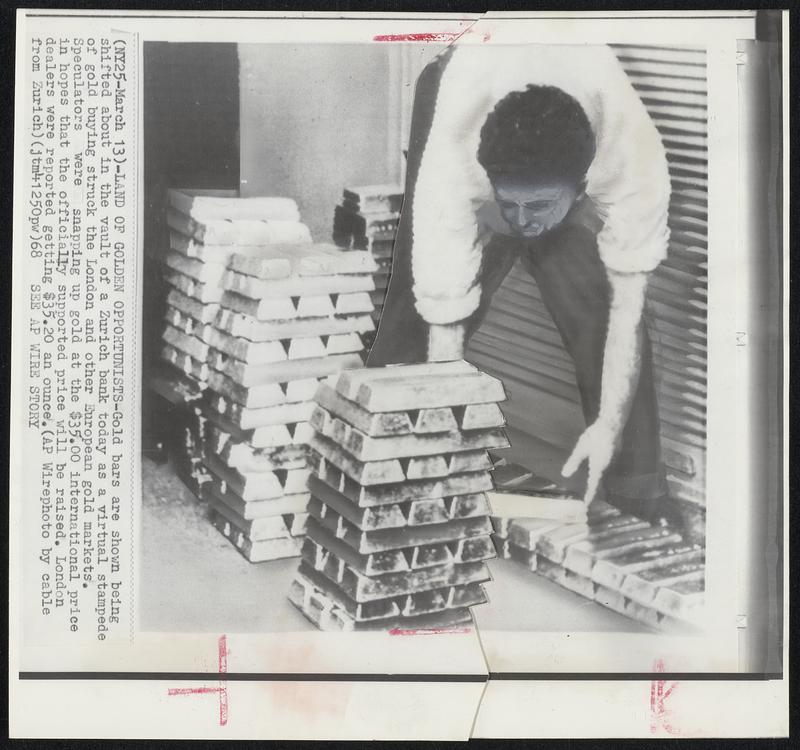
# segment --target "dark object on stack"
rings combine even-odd
[[[373,318],[377,326],[383,306],[391,272],[392,252],[398,226],[403,198],[402,186],[384,183],[384,185],[369,185],[344,189],[342,203],[334,209],[333,240],[336,245],[348,249],[362,249],[370,252],[377,264],[375,275],[375,289],[371,295],[374,306]],[[371,336],[366,345],[371,344]]]

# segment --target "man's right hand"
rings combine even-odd
[[[463,324],[459,323],[440,325],[431,324],[429,328],[428,347],[428,361],[448,361],[462,359],[464,355],[464,339],[465,333]]]

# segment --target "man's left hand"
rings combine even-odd
[[[562,476],[567,477],[572,476],[586,459],[588,463],[588,476],[584,501],[587,507],[593,502],[602,478],[616,451],[619,436],[619,432],[606,422],[596,421],[585,430],[579,438],[571,454],[562,468]]]

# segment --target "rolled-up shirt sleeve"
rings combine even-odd
[[[598,236],[598,252],[607,268],[621,273],[650,272],[666,257],[669,238],[667,223],[671,186],[665,151],[660,135],[641,100],[610,49],[604,48],[597,55],[607,58],[605,64],[597,67],[604,72],[598,83],[594,112],[590,117],[596,136],[596,154],[588,173],[586,191],[603,222],[603,227]]]
[[[454,55],[443,73],[431,126],[421,160],[414,193],[412,239],[412,266],[414,278],[414,293],[418,312],[428,323],[445,324],[466,318],[478,307],[481,291],[477,283],[482,257],[482,245],[478,239],[478,227],[475,211],[476,203],[491,196],[491,186],[477,159],[480,131],[486,112],[493,106],[486,80],[471,80],[462,63],[467,61]]]

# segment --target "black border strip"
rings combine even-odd
[[[515,681],[646,681],[659,680],[682,681],[757,681],[781,679],[781,673],[759,673],[651,672],[629,673],[523,672],[493,672],[488,674],[411,674],[329,673],[286,673],[234,672],[224,673],[202,672],[140,672],[72,671],[68,672],[20,671],[17,676],[21,680],[109,680],[132,681],[202,681],[215,680],[231,682],[404,682],[449,683],[480,683],[492,680]]]
[[[524,681],[645,681],[659,680],[680,681],[753,681],[778,680],[783,678],[782,673],[753,672],[749,673],[717,672],[599,672],[595,673],[565,672],[490,672],[489,679],[494,680],[513,681],[517,680]]]
[[[25,13],[26,18],[44,17],[49,18],[107,18],[111,19],[126,18],[181,19],[238,20],[256,21],[293,20],[341,21],[365,20],[438,21],[444,22],[461,20],[456,16],[443,17],[429,16],[415,16],[412,11],[406,11],[411,18],[405,19],[400,16],[288,16],[228,16],[223,9],[218,15],[209,15],[115,14],[111,15],[101,14],[85,14]],[[624,16],[615,15],[609,16],[584,16],[584,20],[626,20],[630,18],[641,18],[649,20],[667,19],[682,20],[709,19],[747,19],[751,17],[745,14],[727,15],[706,15],[684,14],[678,9],[674,14],[661,16],[628,14]],[[573,14],[559,16],[549,15],[541,20],[574,20],[582,11],[576,10]],[[529,20],[536,15],[529,16],[506,17],[494,16],[489,19],[493,22],[500,20],[511,21]],[[549,12],[544,9],[539,10],[530,10],[532,14]],[[321,10],[321,14],[337,12]],[[209,13],[216,12],[209,9]],[[258,10],[252,11],[257,14]],[[476,11],[475,15],[481,12]]]
[[[211,681],[215,680],[231,682],[400,682],[484,683],[488,679],[486,674],[398,674],[340,673],[265,673],[233,672],[220,673],[208,672],[59,672],[22,672],[18,675],[20,680],[103,680],[158,681]]]

